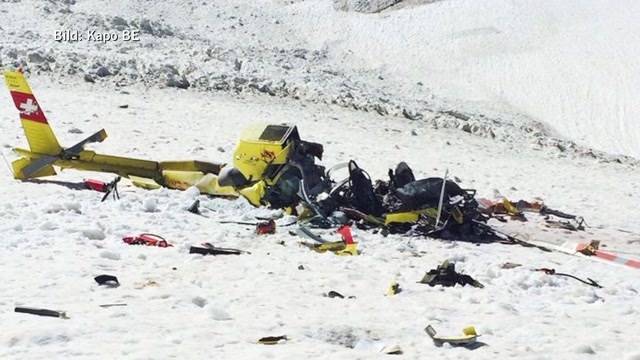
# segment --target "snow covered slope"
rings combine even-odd
[[[635,46],[637,26],[633,16],[639,8],[636,1],[590,2],[588,8],[575,1],[407,1],[374,15],[334,11],[330,0],[282,1],[146,1],[26,1],[0,3],[0,12],[13,21],[1,24],[0,62],[5,65],[22,64],[35,71],[125,85],[139,83],[164,86],[185,79],[191,88],[208,91],[244,92],[333,104],[387,116],[405,117],[435,128],[454,128],[518,146],[544,147],[601,160],[633,162],[633,160],[601,154],[591,149],[638,157],[638,127],[633,125],[639,109],[634,97],[639,87]],[[107,33],[136,30],[141,32],[141,42],[54,41],[55,30]]]
[[[591,227],[574,234],[529,223],[492,224],[560,246],[573,241],[600,240],[607,249],[640,258],[640,175],[634,162],[591,151],[589,146],[638,156],[632,119],[636,109],[631,97],[637,90],[637,64],[631,60],[635,26],[631,21],[637,5],[632,1],[590,2],[515,1],[410,0],[374,16],[333,11],[329,0],[217,1],[21,0],[1,3],[0,41],[0,66],[25,65],[34,91],[62,144],[68,145],[104,126],[110,138],[91,148],[101,152],[166,160],[191,158],[228,162],[242,126],[256,121],[296,123],[303,138],[325,144],[325,166],[353,158],[376,179],[400,161],[407,161],[418,177],[441,176],[446,169],[462,187],[478,189],[478,196],[491,198],[496,191],[514,200],[542,198],[548,206],[584,216]],[[0,359],[74,358],[179,359],[321,359],[388,358],[376,351],[379,344],[399,345],[409,359],[579,359],[590,358],[640,360],[637,335],[640,331],[639,271],[566,254],[502,244],[479,245],[375,234],[354,229],[363,255],[348,258],[310,252],[282,226],[275,235],[257,237],[251,227],[217,223],[219,219],[252,220],[271,211],[251,208],[244,200],[209,199],[190,191],[145,191],[122,181],[120,201],[98,202],[102,194],[78,189],[83,177],[110,179],[110,175],[63,171],[58,177],[19,183],[0,165],[0,265]],[[485,288],[432,288],[415,282],[446,258],[484,284]],[[55,29],[142,30],[140,43],[54,42]],[[0,150],[9,157],[11,147],[27,145],[8,93],[0,88]],[[457,333],[466,325],[475,325],[485,345],[473,350],[435,346],[422,329],[429,323],[444,334]],[[204,257],[188,254],[189,246],[206,241],[252,252],[238,257]],[[160,233],[176,246],[166,249],[124,245],[121,236],[143,232]],[[15,306],[44,307],[68,311],[69,321],[13,313]],[[540,266],[596,280],[605,288],[595,289],[573,280],[532,271]],[[103,273],[117,275],[122,285],[114,290],[97,286],[92,277]],[[275,347],[255,343],[260,337],[286,334],[291,340]],[[184,210],[197,198],[207,207],[202,218]],[[398,281],[404,291],[392,298],[384,295],[391,281]],[[333,289],[354,299],[332,299],[322,295]],[[184,79],[190,88],[181,91],[167,86]],[[605,115],[628,127],[616,133]],[[502,269],[504,262],[520,263],[522,268]],[[123,307],[101,308],[107,303],[126,303]],[[575,146],[561,135],[586,143]],[[604,146],[613,137],[619,148]]]
[[[595,0],[586,2],[578,0],[555,1],[545,0],[494,0],[490,1],[454,0],[435,2],[408,1],[406,6],[397,6],[377,15],[331,14],[325,1],[317,0],[297,4],[302,16],[292,17],[300,29],[319,46],[325,44],[334,50],[339,49],[354,67],[381,68],[403,78],[423,82],[440,95],[445,93],[460,100],[479,100],[525,114],[549,125],[561,135],[601,150],[640,157],[640,102],[636,99],[640,89],[640,21],[640,2],[632,0],[620,1]]]
[[[194,359],[316,358],[321,359],[383,358],[377,352],[377,343],[401,346],[405,358],[492,359],[497,357],[581,359],[588,355],[638,360],[637,337],[640,325],[638,270],[599,263],[569,255],[503,244],[482,245],[390,236],[355,230],[363,254],[354,258],[315,253],[297,244],[302,239],[288,234],[288,228],[280,227],[276,235],[257,237],[251,227],[217,223],[216,219],[251,220],[266,210],[253,209],[243,200],[206,199],[191,191],[147,191],[122,184],[120,201],[99,202],[101,194],[76,188],[83,177],[111,178],[107,175],[66,171],[54,178],[33,182],[14,181],[6,169],[0,169],[0,217],[2,280],[0,284],[0,316],[4,329],[0,334],[0,358],[7,359],[79,358]],[[324,105],[312,105],[283,99],[219,96],[172,89],[156,90],[134,85],[124,89],[74,81],[63,84],[32,75],[31,84],[63,144],[78,140],[77,128],[87,133],[104,125],[111,137],[92,148],[102,152],[167,159],[196,158],[227,162],[241,126],[254,120],[295,122],[304,138],[326,144],[326,165],[353,158],[377,179],[400,160],[406,160],[420,177],[441,175],[446,167],[466,187],[478,188],[480,196],[491,196],[495,188],[512,199],[542,197],[552,207],[584,215],[592,227],[579,235],[583,240],[599,239],[610,249],[638,255],[639,226],[636,202],[640,180],[637,171],[620,164],[558,158],[552,153],[527,149],[511,149],[508,145],[457,131],[415,128],[413,122]],[[486,288],[435,288],[415,283],[429,270],[447,258],[456,262],[458,269],[478,279]],[[475,324],[485,346],[473,350],[435,347],[422,329],[429,323],[444,333],[458,333],[462,327]],[[188,246],[205,242],[252,251],[239,257],[204,257],[188,254]],[[160,233],[176,246],[166,249],[124,245],[121,236],[143,232]],[[4,146],[25,144],[13,111],[0,112],[0,132]],[[45,307],[68,311],[69,321],[13,313],[13,306]],[[572,280],[531,271],[538,267],[549,267],[578,276],[595,278],[605,289],[596,289]],[[573,234],[516,223],[517,230],[529,230],[537,239],[565,241]],[[122,285],[115,289],[97,287],[92,278],[103,273],[117,275]],[[287,334],[291,341],[274,347],[256,344],[262,336]],[[185,211],[196,197],[212,210],[203,210],[209,219]],[[391,282],[397,280],[405,291],[391,298],[383,295]],[[322,294],[333,290],[356,299],[329,299]],[[505,261],[524,265],[509,271],[500,267]],[[100,308],[107,303],[126,303],[126,307]],[[8,94],[0,91],[0,103],[10,104]],[[626,180],[611,185],[611,179],[622,177]]]

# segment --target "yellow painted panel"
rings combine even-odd
[[[218,176],[211,174],[206,174],[194,185],[199,189],[200,193],[218,196],[231,196],[235,197],[240,196],[232,186],[220,186],[218,182]]]
[[[190,187],[195,185],[198,181],[202,179],[204,175],[202,172],[194,171],[188,171],[166,170],[162,172],[164,183],[167,187],[175,189],[184,190]]]
[[[21,158],[12,162],[12,169],[14,176],[14,178],[23,180],[28,178],[23,175],[22,170],[32,162],[32,160],[25,158]],[[47,176],[51,176],[56,175],[55,169],[50,165],[44,167],[34,174],[32,174],[29,178],[35,178]]]
[[[28,94],[33,94],[24,76],[21,72],[17,71],[6,71],[4,74],[6,84],[10,91],[16,91]]]
[[[149,190],[158,189],[162,187],[157,182],[152,179],[134,176],[133,177],[132,175],[128,177],[131,181],[133,185],[142,188]]]
[[[114,167],[132,168],[149,171],[154,171],[159,169],[159,163],[154,161],[131,158],[117,156],[98,154],[90,150],[83,150],[79,156],[79,160],[87,162],[92,162],[98,164],[102,164]]]
[[[31,151],[35,153],[51,155],[58,155],[62,150],[50,126],[46,123],[42,123],[25,119],[21,119],[22,126],[24,130]]]
[[[238,192],[249,201],[252,205],[257,206],[261,206],[261,200],[264,196],[266,192],[266,187],[265,182],[261,181],[249,187],[245,187]]]
[[[402,212],[400,213],[390,213],[385,216],[385,225],[393,223],[416,223],[419,218],[419,213],[415,212]]]

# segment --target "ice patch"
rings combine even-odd
[[[120,260],[121,258],[120,254],[110,251],[103,251],[100,253],[100,257],[103,258],[111,260]]]
[[[52,202],[47,205],[44,210],[45,210],[46,213],[55,213],[63,211],[65,209],[62,205],[62,204],[56,202]]]
[[[190,199],[195,200],[200,194],[200,192],[197,187],[193,186],[191,186],[183,192],[183,197],[187,199]]]
[[[54,230],[58,228],[58,226],[56,223],[49,221],[47,221],[43,223],[39,226],[40,230],[45,230],[45,231],[49,230]]]
[[[232,319],[229,313],[222,309],[214,307],[213,307],[209,309],[209,312],[210,316],[213,320],[220,321],[225,321],[230,320]]]
[[[66,343],[70,341],[69,337],[63,334],[40,334],[31,337],[31,341],[35,344],[42,346],[45,345],[51,345],[57,343]]]
[[[158,210],[158,200],[154,197],[147,197],[143,202],[143,210],[146,212],[157,212]]]
[[[87,238],[91,240],[103,240],[107,237],[106,236],[103,230],[99,228],[96,228],[92,229],[85,229],[81,230],[82,235]]]
[[[628,360],[640,360],[640,353],[635,353],[637,354],[632,354],[627,356],[625,359]]]
[[[81,213],[81,209],[82,207],[80,203],[78,202],[66,202],[65,201],[64,206],[67,210],[75,212],[79,214]]]

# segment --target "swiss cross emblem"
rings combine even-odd
[[[33,99],[29,98],[25,102],[20,104],[19,107],[22,111],[22,113],[26,115],[30,115],[36,113],[38,110],[38,105]]]

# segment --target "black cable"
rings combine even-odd
[[[602,286],[592,279],[591,278],[587,278],[588,281],[579,278],[573,275],[564,273],[559,273],[554,270],[556,269],[543,268],[539,268],[541,269],[535,269],[535,271],[541,271],[549,275],[555,275],[568,277],[574,279],[590,286],[596,287],[599,288],[603,288]]]

